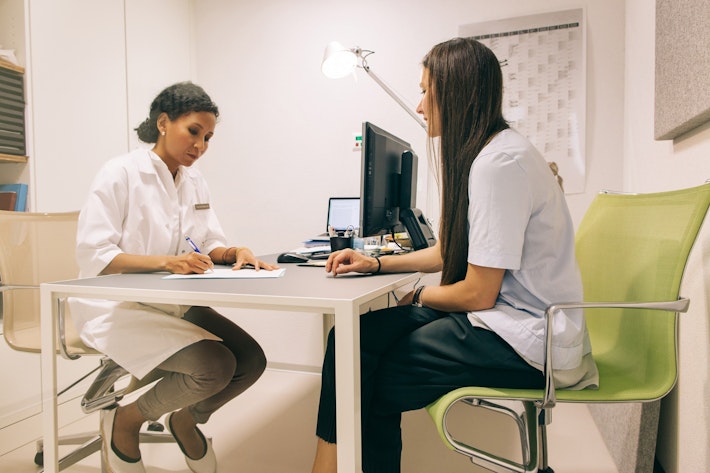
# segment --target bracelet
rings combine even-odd
[[[231,249],[235,247],[229,247],[227,248],[226,248],[222,256],[222,264],[226,264],[225,265],[229,264],[227,260],[227,255],[230,250]],[[235,263],[236,261],[236,252],[235,254]]]
[[[422,286],[417,287],[413,295],[412,302],[412,306],[419,307],[423,307],[423,305],[421,301],[421,294],[423,290],[426,286],[422,285]]]
[[[378,256],[374,256],[374,257],[376,260],[378,265],[377,270],[373,273],[376,274],[380,273],[381,269],[381,264],[380,257]]]
[[[226,265],[226,264],[236,264],[237,258],[238,260],[238,252],[244,249],[244,247],[228,247],[223,254],[223,259],[222,263]],[[232,249],[236,250],[235,251],[235,259],[236,260],[231,263],[227,262],[227,256],[228,252]]]

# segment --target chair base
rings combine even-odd
[[[539,409],[534,401],[516,399],[523,411],[493,402],[495,399],[481,397],[465,392],[467,388],[461,388],[444,396],[427,407],[428,412],[432,418],[444,443],[452,450],[469,457],[471,462],[490,471],[498,473],[555,473],[548,464],[547,449],[547,433],[546,428],[551,420],[550,409]],[[512,458],[506,458],[493,453],[468,444],[461,440],[454,437],[447,427],[447,418],[451,411],[452,406],[458,403],[475,408],[480,408],[507,416],[514,421],[517,428],[522,455],[522,462]]]
[[[60,458],[58,462],[58,470],[61,471],[79,462],[92,454],[100,451],[102,446],[102,438],[98,431],[97,432],[85,433],[63,436],[58,439],[58,445],[79,445],[76,449]],[[174,437],[168,433],[162,433],[164,426],[157,422],[152,422],[148,424],[147,432],[140,432],[139,443],[144,444],[176,443]],[[39,466],[43,466],[44,462],[43,441],[39,439],[36,444],[37,450],[34,459],[34,463]],[[102,463],[102,471],[105,471],[104,465]],[[40,473],[44,471],[40,469]]]

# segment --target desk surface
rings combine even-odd
[[[344,473],[360,472],[360,425],[359,316],[361,307],[380,296],[415,281],[420,278],[420,273],[384,274],[372,275],[352,274],[334,277],[318,267],[301,267],[294,264],[282,264],[286,271],[283,277],[255,279],[162,279],[168,273],[122,274],[41,284],[42,314],[42,381],[44,454],[45,472],[57,473],[57,404],[56,351],[57,329],[55,322],[59,298],[70,296],[142,302],[284,310],[333,314],[336,327],[336,360],[337,426],[340,443],[338,450],[338,469]],[[276,255],[262,257],[267,262],[275,261]]]
[[[302,267],[295,264],[280,264],[286,271],[283,277],[255,279],[162,279],[168,273],[120,274],[51,283],[53,292],[58,295],[66,291],[67,294],[108,298],[117,297],[123,300],[139,300],[145,302],[161,303],[196,304],[202,299],[217,307],[221,303],[228,306],[236,304],[242,306],[251,304],[284,306],[289,304],[296,310],[309,310],[330,307],[342,303],[359,303],[389,292],[421,277],[416,273],[384,274],[351,274],[334,277],[318,267]],[[262,259],[268,262],[276,259],[268,256]]]

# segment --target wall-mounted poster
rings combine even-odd
[[[563,180],[562,184],[566,193],[583,193],[585,186],[586,41],[583,9],[570,10],[477,23],[460,26],[459,35],[463,37],[473,37],[492,49],[501,63],[504,79],[504,116],[512,126],[530,139]]]

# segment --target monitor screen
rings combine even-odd
[[[359,227],[360,205],[360,197],[331,197],[329,199],[327,223],[326,228],[326,232],[332,229],[339,232],[343,232],[349,229],[355,229]]]
[[[360,237],[366,237],[380,235],[393,232],[400,223],[400,209],[414,207],[416,192],[417,170],[417,159],[409,143],[368,122],[364,122],[362,133],[361,195],[360,218]]]

